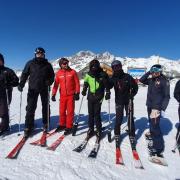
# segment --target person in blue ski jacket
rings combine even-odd
[[[165,111],[168,105],[170,97],[170,85],[168,80],[165,75],[162,74],[162,66],[158,64],[156,64],[151,67],[150,71],[149,71],[141,77],[139,81],[144,84],[149,86],[148,87],[147,98],[146,103],[149,121],[150,126],[150,130],[149,132],[145,134],[146,138],[150,140],[148,145],[148,149],[151,157],[155,155],[158,156],[163,156],[162,154],[164,150],[164,142],[162,133],[160,127],[160,121],[162,113]]]

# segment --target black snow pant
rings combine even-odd
[[[128,112],[129,106],[128,104],[116,104],[116,118],[114,130],[114,134],[116,135],[120,135],[120,130],[124,115],[124,109],[126,110],[126,114],[128,118],[128,126],[129,136],[135,137],[135,131],[134,116],[134,107],[133,102],[130,108],[131,109],[131,113]]]
[[[179,120],[179,124],[177,129],[176,140],[179,145],[180,143],[180,103],[179,105],[178,112]]]
[[[25,123],[25,128],[29,128],[30,129],[34,127],[34,121],[35,111],[37,107],[37,102],[39,94],[41,98],[42,108],[42,115],[43,125],[46,125],[48,121],[48,115],[47,111],[49,107],[48,104],[49,103],[48,100],[48,89],[46,88],[42,90],[43,91],[38,92],[34,90],[30,89],[28,91],[27,98],[26,115],[25,120],[26,118]]]
[[[0,116],[1,120],[0,125],[0,131],[4,131],[4,130],[8,129],[9,125],[9,113],[7,101],[6,93],[5,90],[2,94],[1,92],[0,99]]]
[[[152,140],[152,146],[150,150],[153,152],[151,153],[157,153],[159,154],[163,152],[164,150],[164,141],[162,133],[160,127],[160,122],[161,116],[160,111],[156,110],[158,113],[158,114],[156,113],[155,117],[153,114],[153,109],[151,108],[147,108],[149,120],[150,122],[150,132]]]
[[[89,130],[90,128],[93,132],[94,128],[94,123],[96,126],[97,132],[98,130],[101,134],[102,123],[101,122],[101,109],[102,101],[95,99],[91,98],[89,99],[88,100],[88,110],[89,118],[88,122]]]

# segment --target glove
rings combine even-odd
[[[86,96],[86,91],[84,89],[81,94],[84,96]]]
[[[75,93],[74,96],[74,100],[77,101],[79,100],[79,93]]]
[[[54,94],[51,98],[51,99],[54,103],[56,100],[55,96]]]
[[[110,95],[111,95],[108,91],[105,96],[105,100],[109,100],[111,98]]]
[[[23,91],[23,87],[21,87],[20,85],[17,87],[20,92],[22,92]]]
[[[161,117],[164,118],[165,118],[165,115],[166,117],[165,111],[161,110]]]

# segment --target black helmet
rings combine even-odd
[[[69,61],[67,58],[62,57],[59,61],[59,67],[60,65],[60,68],[63,63],[67,63],[68,65]]]
[[[89,66],[91,69],[94,65],[95,66],[99,68],[100,66],[100,62],[96,59],[94,59],[90,62]]]
[[[45,50],[41,47],[37,47],[35,50],[35,54],[40,53],[41,53],[45,54]]]
[[[3,63],[4,65],[4,58],[2,54],[0,52],[0,59]]]
[[[160,64],[156,64],[152,66],[150,70],[151,73],[156,72],[162,72],[162,66]]]
[[[122,67],[121,61],[117,60],[114,60],[111,64],[112,69],[114,67],[112,66],[117,66],[118,65]]]

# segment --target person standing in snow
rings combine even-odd
[[[150,71],[149,71],[140,78],[140,82],[146,85],[148,85],[147,99],[146,103],[150,126],[150,132],[147,132],[145,135],[148,140],[150,140],[148,144],[148,148],[149,150],[150,156],[156,156],[163,157],[162,152],[163,154],[164,148],[164,142],[162,133],[160,127],[160,119],[162,114],[166,109],[168,105],[170,97],[170,85],[168,80],[162,73],[162,66],[158,64],[156,64],[151,67]]]
[[[119,145],[119,141],[121,132],[120,131],[122,130],[120,130],[124,115],[124,110],[125,108],[126,112],[128,119],[128,129],[129,137],[131,144],[135,148],[136,141],[135,140],[135,134],[134,115],[134,107],[133,100],[138,91],[138,86],[135,80],[132,76],[128,74],[123,71],[121,62],[118,60],[114,60],[111,64],[111,66],[113,71],[113,75],[110,79],[110,88],[113,88],[114,86],[115,96],[116,118],[114,130],[115,138],[118,147]]]
[[[29,85],[27,97],[26,115],[25,119],[25,123],[24,136],[27,137],[31,134],[34,128],[34,120],[35,112],[37,105],[38,96],[40,95],[42,104],[42,109],[43,129],[46,133],[47,132],[48,124],[48,119],[49,119],[48,115],[47,110],[49,107],[48,97],[49,89],[52,84],[54,80],[54,72],[52,66],[45,57],[45,50],[41,47],[39,47],[35,49],[35,58],[27,62],[25,66],[20,79],[20,83],[18,87],[18,91],[22,92],[25,84],[28,78],[29,78]]]
[[[13,87],[14,87],[18,86],[19,78],[18,78],[13,70],[9,68],[4,66],[4,58],[2,54],[0,54],[0,116],[1,120],[0,125],[0,135],[4,133],[4,132],[9,130],[9,108],[8,106],[10,105],[12,97],[12,93]]]
[[[174,97],[177,101],[179,104],[178,111],[179,121],[179,125],[177,130],[176,139],[179,151],[180,151],[180,80],[176,83],[174,91]]]
[[[53,101],[57,101],[55,97],[59,86],[60,97],[59,112],[60,114],[59,125],[56,130],[57,131],[61,131],[65,129],[64,135],[67,135],[72,133],[72,129],[74,117],[75,101],[79,100],[80,86],[80,84],[78,76],[75,70],[71,69],[68,64],[69,62],[69,60],[65,58],[61,58],[59,61],[60,70],[56,73],[56,75],[54,85],[52,91],[52,96],[51,100]]]
[[[109,80],[109,78],[106,72],[103,71],[98,60],[95,59],[91,61],[89,65],[89,72],[85,75],[84,79],[84,83],[82,93],[83,97],[84,95],[85,97],[88,89],[88,96],[87,94],[88,104],[88,113],[89,117],[88,122],[89,129],[87,133],[87,139],[88,139],[94,135],[94,124],[96,124],[96,131],[97,141],[100,141],[101,137],[102,130],[101,115],[101,107],[105,92],[106,91],[105,99],[108,100],[110,99]]]

